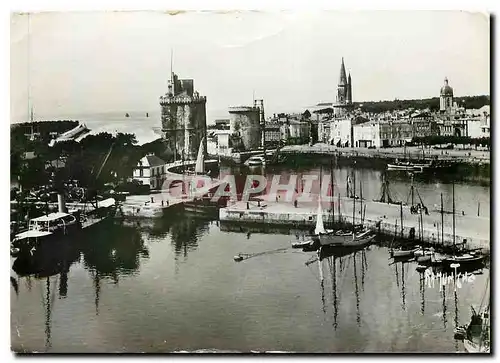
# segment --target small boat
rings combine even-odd
[[[146,117],[149,117],[149,113],[146,113]]]
[[[249,167],[260,167],[265,166],[265,158],[262,156],[252,156],[254,157],[250,157],[244,164]]]
[[[416,257],[416,261],[419,263],[430,263],[432,260],[432,256],[430,255],[423,255]]]
[[[125,117],[129,118],[127,117],[129,117],[131,116],[127,113],[126,112]]]
[[[434,165],[430,162],[428,163],[413,163],[414,170],[422,172],[426,169],[430,168]]]
[[[64,236],[72,234],[75,230],[79,228],[79,224],[77,219],[73,214],[57,212],[31,219],[29,222],[29,227],[27,231],[17,234],[12,241],[12,246],[16,251],[16,255],[22,254],[34,256],[32,255],[43,246],[51,247],[54,244]]]
[[[396,163],[391,163],[387,164],[387,170],[396,170],[411,171],[415,171],[416,169],[413,163],[408,162],[402,163],[404,162],[394,162]]]
[[[308,240],[304,241],[298,242],[293,242],[292,244],[292,248],[303,248],[312,246],[314,243],[314,241],[312,240]]]
[[[481,255],[477,255],[466,253],[461,255],[452,257],[444,258],[441,263],[442,268],[452,270],[456,268],[463,269],[469,269],[475,266],[482,265],[486,256]]]
[[[376,237],[375,233],[365,227],[362,231],[358,231],[354,232],[350,231],[334,231],[322,233],[319,234],[320,245],[341,246],[345,247],[364,246],[370,244],[374,239]]]
[[[394,258],[409,257],[407,258],[414,257],[414,253],[419,250],[418,246],[417,248],[410,249],[406,249],[392,250],[391,253],[392,257]]]

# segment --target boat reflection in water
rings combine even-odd
[[[339,325],[338,322],[339,308],[341,299],[341,295],[338,287],[343,285],[345,279],[352,280],[356,304],[356,324],[361,327],[360,301],[360,290],[364,293],[364,287],[365,275],[368,265],[365,252],[367,248],[359,247],[334,247],[322,246],[318,251],[318,260],[320,277],[321,297],[324,315],[326,312],[326,304],[323,265],[323,260],[327,260],[328,272],[327,276],[331,280],[332,292],[331,302],[333,309],[333,326],[336,331]],[[353,265],[352,274],[348,270],[350,265]],[[358,280],[361,276],[361,281]]]

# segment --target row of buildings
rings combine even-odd
[[[299,114],[285,114],[275,115],[266,119],[263,110],[263,100],[254,100],[254,107],[246,106],[230,107],[228,111],[229,115],[229,119],[224,119],[216,120],[214,125],[209,128],[208,133],[208,153],[211,154],[229,155],[234,152],[254,150],[264,147],[271,148],[284,144],[301,144],[309,142],[311,125],[309,121],[304,120],[303,116]]]
[[[313,117],[301,115],[275,115],[265,118],[264,100],[254,100],[252,106],[229,107],[227,119],[217,121],[208,129],[206,119],[206,98],[194,90],[194,81],[190,79],[180,80],[172,71],[167,93],[160,97],[162,132],[163,137],[174,154],[174,159],[195,159],[202,141],[205,151],[211,154],[228,154],[241,151],[255,150],[264,147],[275,147],[281,144],[300,144],[314,142],[322,142],[343,147],[388,147],[402,145],[417,137],[434,136],[467,136],[473,138],[490,137],[490,114],[489,105],[477,110],[466,110],[455,102],[452,88],[446,78],[440,92],[440,108],[438,112],[409,109],[377,114],[366,114],[354,108],[351,73],[347,75],[343,57],[342,59],[335,101],[327,106],[333,111],[325,114],[319,112]]]
[[[407,109],[373,115],[374,114],[365,114],[349,106],[348,102],[340,103],[344,99],[337,97],[337,103],[332,105],[335,111],[331,114],[322,117],[318,115],[315,121],[318,129],[318,141],[342,147],[384,147],[401,146],[417,137],[436,136],[464,136],[474,138],[490,137],[490,106],[485,106],[477,110],[466,110],[458,105],[453,98],[453,90],[446,79],[440,91],[440,111],[432,112],[428,109],[422,110]],[[344,63],[342,62],[338,93],[344,92],[345,74]],[[349,94],[352,98],[352,89],[349,84]]]

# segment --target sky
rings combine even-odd
[[[38,119],[106,112],[142,112],[159,113],[159,96],[166,93],[173,51],[173,70],[182,78],[193,78],[196,90],[207,97],[207,114],[216,117],[227,116],[227,107],[237,105],[251,105],[253,98],[264,99],[266,114],[301,111],[320,102],[334,102],[341,60],[345,60],[346,70],[351,72],[354,102],[436,97],[447,76],[456,96],[490,94],[490,41],[489,18],[486,14],[454,11],[405,11],[213,12],[182,12],[175,15],[163,12],[144,11],[140,12],[61,12],[11,15],[11,123],[28,119],[29,97]]]

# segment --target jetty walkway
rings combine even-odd
[[[219,221],[229,223],[236,222],[241,225],[251,225],[288,226],[292,228],[310,228],[316,224],[317,204],[313,202],[307,203],[300,203],[295,207],[289,203],[264,200],[260,202],[252,201],[248,203],[241,201],[234,202],[226,208],[219,209]],[[460,243],[466,240],[468,248],[490,248],[490,221],[489,217],[466,216],[455,214],[455,242]],[[400,206],[377,202],[363,201],[363,210],[366,206],[364,224],[377,229],[380,222],[380,232],[392,237],[396,232],[397,236],[401,236],[401,227]],[[431,211],[429,215],[422,215],[423,223],[423,241],[430,243],[443,243],[448,246],[453,244],[452,214],[445,214],[443,228],[441,224],[441,213]],[[409,207],[403,205],[403,235],[407,239],[411,228],[415,228],[415,239],[419,238],[419,224],[420,214],[410,214]],[[352,224],[352,210],[353,206],[352,199],[341,198],[340,207],[340,214],[344,222]],[[323,212],[323,219],[326,225],[332,220],[332,213],[324,207]],[[359,199],[356,204],[356,223],[360,223],[361,217]],[[338,204],[335,201],[334,214],[335,222],[339,221]],[[444,233],[443,239],[442,229]]]
[[[201,188],[197,188],[195,193],[189,191],[189,185],[196,176],[192,175],[182,174],[176,171],[195,165],[195,161],[177,161],[166,165],[166,178],[168,182],[166,183],[167,189],[157,190],[151,191],[150,195],[140,195],[128,196],[124,202],[120,203],[119,210],[119,214],[126,217],[137,217],[150,218],[161,217],[166,210],[182,206],[183,203],[192,201],[196,198],[200,198],[219,186],[222,182],[216,179],[212,179],[209,186]],[[217,163],[217,160],[206,160],[205,164]],[[169,184],[173,181],[177,181],[181,183],[172,186]]]

